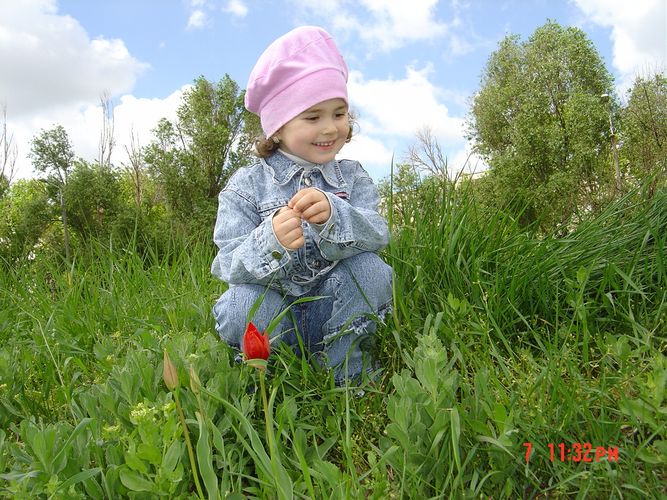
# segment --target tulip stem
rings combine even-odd
[[[273,436],[272,427],[270,421],[269,414],[268,401],[265,386],[265,372],[262,370],[258,370],[259,374],[260,386],[265,416],[266,432],[270,455],[272,458],[273,454]]]
[[[187,425],[184,416],[180,403],[178,393],[178,387],[174,392],[174,398],[181,424],[184,430],[184,434],[193,476],[198,494],[201,499],[205,499],[201,485],[199,481],[197,465],[196,463]]]

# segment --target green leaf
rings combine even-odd
[[[274,387],[269,398],[268,407],[265,412],[267,431],[267,439],[274,444],[270,451],[270,455],[274,481],[278,487],[278,492],[279,498],[292,498],[293,488],[293,484],[290,477],[281,461],[281,453],[277,446],[274,429],[275,425],[273,421],[274,405],[278,389],[277,387]],[[262,393],[265,389],[264,378],[264,373],[260,373],[260,379]]]
[[[176,466],[181,458],[183,451],[183,445],[179,440],[175,440],[169,447],[163,457],[160,467],[162,470],[168,473],[173,472]]]
[[[588,278],[589,273],[587,269],[581,266],[578,270],[576,275],[577,283],[582,287],[584,286]]]
[[[337,485],[340,480],[341,472],[338,467],[328,461],[318,460],[313,463],[312,467],[313,475],[324,479],[331,485]]]
[[[36,470],[32,470],[28,472],[13,472],[5,474],[0,474],[0,478],[9,481],[16,481],[20,482],[27,478],[36,478],[44,475],[43,471]]]
[[[60,447],[60,451],[53,460],[54,463],[58,463],[58,461],[66,461],[66,455],[70,448],[74,440],[80,434],[91,424],[92,420],[91,418],[84,418],[79,422],[75,428],[71,433],[65,443]]]
[[[132,491],[144,491],[149,492],[154,490],[154,483],[146,479],[140,474],[128,468],[122,468],[120,471],[120,479],[123,485]]]
[[[450,292],[447,297],[447,300],[452,310],[455,312],[459,309],[460,303],[458,299],[454,297],[452,293]]]
[[[106,495],[100,483],[105,484],[106,478],[102,470],[100,468],[100,473],[102,477],[100,478],[100,482],[96,481],[93,477],[88,478],[82,481],[85,491],[89,498],[96,500],[103,500],[111,495]]]
[[[246,359],[244,362],[249,366],[256,369],[266,371],[268,365],[267,360],[266,360],[259,358],[254,358],[250,359]]]
[[[58,486],[54,491],[50,498],[52,498],[55,494],[57,492],[61,490],[67,491],[73,485],[86,480],[100,473],[102,469],[100,468],[95,468],[82,471],[72,476],[58,485]]]
[[[654,417],[656,412],[654,408],[646,402],[639,399],[630,400],[626,399],[620,402],[619,408],[623,413],[632,418],[638,423],[648,423],[653,429],[657,429],[659,427]]]
[[[125,464],[130,468],[134,470],[139,472],[148,473],[148,467],[144,461],[137,456],[136,452],[132,451],[129,451],[124,454]]]
[[[271,478],[271,461],[257,432],[249,419],[234,405],[225,399],[203,387],[201,392],[206,394],[211,398],[223,404],[228,413],[237,419],[241,426],[243,432],[250,440],[250,444],[243,438],[242,443],[246,450],[252,457],[256,466],[266,477]]]
[[[509,456],[514,457],[514,454],[504,445],[498,440],[494,438],[487,436],[477,436],[477,438],[480,442],[484,442],[489,443],[493,445],[506,452]]]
[[[0,429],[0,470],[5,470],[6,466],[6,462],[7,458],[5,452],[5,439],[6,435],[4,430]]]
[[[156,446],[152,444],[148,443],[140,443],[137,448],[137,457],[147,461],[151,464],[155,466],[159,466],[162,460],[162,455],[160,449]]]
[[[643,449],[638,451],[637,456],[639,459],[645,462],[657,465],[658,464],[663,464],[667,463],[667,455],[654,451],[650,449]]]
[[[48,426],[42,430],[35,426],[34,427],[34,435],[31,443],[33,452],[40,463],[44,472],[50,476],[57,472],[53,468],[54,461],[52,458],[52,452],[55,448],[56,431],[54,426]]]
[[[452,452],[453,451],[455,462],[457,466],[459,473],[461,473],[461,462],[459,446],[460,435],[461,433],[460,419],[458,411],[456,407],[455,407],[450,410],[451,424]]]
[[[196,411],[196,415],[199,426],[199,437],[196,446],[197,461],[200,473],[207,491],[209,500],[213,500],[218,498],[218,484],[217,475],[213,467],[213,458],[207,423],[202,415]]]

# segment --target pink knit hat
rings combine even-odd
[[[245,96],[245,106],[251,112],[259,115],[264,133],[268,138],[294,117],[317,103],[334,98],[341,98],[348,102],[346,85],[348,74],[347,67],[331,36],[321,28],[312,26],[304,26],[293,30],[274,41],[259,58],[250,75]]]

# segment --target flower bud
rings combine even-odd
[[[163,379],[168,389],[172,392],[179,384],[179,382],[176,368],[172,362],[166,349],[164,349],[163,372]]]
[[[189,368],[190,382],[190,387],[193,393],[195,394],[199,394],[201,387],[201,383],[199,378],[197,374],[192,365],[191,364]]]

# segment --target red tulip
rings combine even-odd
[[[267,334],[260,334],[260,333],[252,322],[247,325],[243,340],[243,350],[246,360],[255,359],[260,359],[267,360],[270,353],[270,349],[269,338]]]

